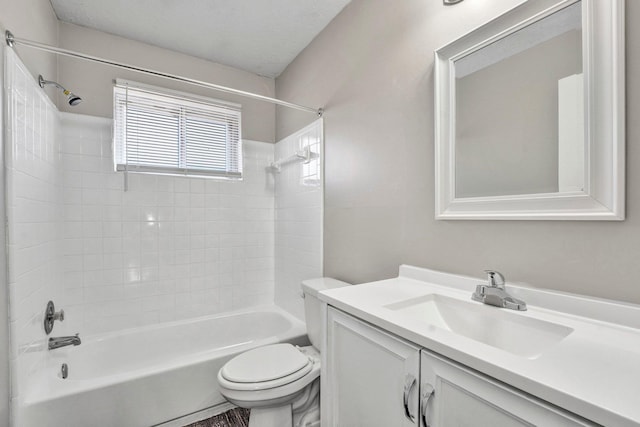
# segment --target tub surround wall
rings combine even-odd
[[[46,398],[38,394],[41,387],[52,385],[57,367],[73,353],[75,347],[48,352],[42,326],[44,308],[49,298],[65,311],[65,322],[56,322],[53,337],[80,332],[85,344],[101,336],[118,334],[127,329],[272,304],[276,302],[298,318],[304,318],[299,285],[304,278],[321,276],[322,160],[322,119],[277,144],[278,158],[288,157],[307,146],[315,155],[309,163],[296,162],[284,165],[280,175],[267,169],[274,159],[275,144],[243,140],[243,180],[224,180],[129,173],[127,188],[124,192],[124,174],[113,172],[111,145],[111,119],[59,112],[12,51],[7,52],[11,59],[6,86],[10,104],[9,139],[7,146],[7,185],[11,308],[13,384],[14,425],[31,425],[29,407]],[[274,281],[276,264],[281,282],[276,291]]]
[[[6,145],[8,234],[11,343],[13,424],[22,425],[24,412],[17,410],[33,390],[28,378],[41,378],[43,366],[58,363],[60,354],[48,352],[42,325],[44,308],[49,298],[65,311],[65,322],[56,322],[53,337],[79,332],[85,340],[96,334],[274,303],[274,181],[266,169],[273,159],[274,144],[244,140],[244,178],[240,181],[130,174],[128,191],[123,191],[123,174],[111,171],[111,120],[59,112],[12,52],[8,51],[6,90],[9,95],[8,141]]]
[[[67,316],[83,334],[93,334],[273,303],[274,285],[274,182],[266,167],[273,159],[273,144],[243,140],[244,158],[243,181],[164,176],[129,173],[128,191],[123,191],[124,175],[113,171],[111,144],[111,120],[73,114],[63,113],[61,130],[64,207],[64,296],[62,300]]]
[[[7,140],[5,151],[7,184],[6,193],[8,226],[7,230],[11,336],[10,355],[12,368],[11,373],[11,400],[14,408],[25,392],[26,379],[40,370],[46,359],[46,340],[43,328],[43,314],[47,301],[61,292],[61,276],[62,202],[59,141],[57,137],[59,122],[57,109],[33,79],[30,73],[11,50],[7,50],[5,78],[5,89],[8,101]]]
[[[275,173],[275,216],[275,302],[300,319],[304,320],[304,309],[300,286],[303,279],[322,277],[322,206],[323,200],[322,181],[323,120],[319,119],[303,129],[281,140],[275,146],[275,159],[285,159],[308,146],[317,156],[307,164],[297,162],[283,165],[280,173]]]
[[[37,39],[47,43],[56,44],[58,35],[58,22],[49,0],[22,0],[17,2],[12,0],[0,0],[0,32],[4,35],[4,30],[9,29],[23,37]],[[6,244],[5,227],[0,230],[0,348],[9,349],[9,294],[5,261],[6,260],[5,249]],[[10,382],[9,373],[9,352],[0,352],[0,425],[9,425],[9,386]],[[29,65],[31,70],[35,70],[57,78],[57,63],[55,57],[42,52],[25,50],[21,54],[25,62]],[[0,43],[0,99],[4,99],[2,91],[4,86],[3,79],[5,43]],[[0,144],[5,135],[2,119],[4,115],[3,106],[0,104]],[[5,217],[5,196],[0,198],[0,216]],[[0,188],[5,188],[4,174],[0,174]],[[0,153],[2,165],[4,163],[4,153]],[[51,87],[50,94],[54,93]]]
[[[404,263],[481,278],[483,269],[491,267],[505,273],[508,281],[521,282],[535,286],[631,302],[640,304],[640,287],[637,279],[640,274],[640,218],[636,215],[640,202],[640,193],[634,187],[640,179],[640,152],[637,142],[640,132],[640,123],[629,120],[627,126],[627,219],[623,222],[551,221],[434,221],[433,51],[519,3],[515,0],[466,1],[454,6],[445,6],[439,1],[410,0],[397,3],[392,7],[384,0],[353,0],[276,79],[277,97],[308,105],[325,106],[326,168],[324,255],[325,275],[356,283],[395,277],[398,264]],[[634,118],[640,111],[640,27],[634,24],[640,17],[640,2],[626,1],[627,83],[627,115]],[[303,114],[277,109],[277,134],[279,138],[309,123],[310,119]]]

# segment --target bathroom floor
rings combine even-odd
[[[247,427],[249,422],[249,415],[250,411],[247,409],[241,408],[235,408],[228,411],[210,418],[190,424],[183,427]]]

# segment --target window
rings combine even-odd
[[[306,186],[317,187],[321,185],[321,166],[320,157],[323,126],[322,119],[318,119],[317,123],[313,123],[304,129],[298,137],[299,145],[301,150],[309,150],[309,161],[303,162],[301,177],[302,185]]]
[[[116,171],[122,171],[234,178],[242,178],[242,145],[240,137],[240,105],[124,81],[118,80],[114,88],[114,161]]]

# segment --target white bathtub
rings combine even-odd
[[[278,307],[261,307],[253,309],[135,329],[83,339],[82,345],[50,351],[46,368],[39,374],[30,379],[28,389],[16,418],[17,425],[22,427],[151,426],[226,402],[218,390],[216,375],[221,366],[233,356],[250,348],[277,342],[289,342],[302,345],[307,343],[304,324]],[[68,363],[69,373],[67,380],[60,377],[61,363]]]

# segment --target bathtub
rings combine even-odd
[[[277,342],[289,342],[300,345],[308,344],[304,323],[278,308],[269,306],[176,322],[84,338],[80,346],[49,351],[45,368],[30,379],[28,389],[16,418],[16,425],[22,427],[41,426],[60,427],[113,426],[152,426],[224,403],[225,399],[219,393],[216,378],[217,371],[232,357],[251,348]],[[61,378],[60,369],[63,362],[69,367],[67,380]]]

